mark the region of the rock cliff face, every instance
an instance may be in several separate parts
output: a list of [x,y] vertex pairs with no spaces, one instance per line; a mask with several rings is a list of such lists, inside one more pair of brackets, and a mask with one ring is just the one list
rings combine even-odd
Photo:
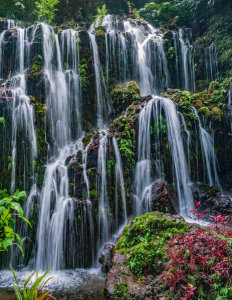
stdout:
[[[179,212],[186,215],[189,209],[194,208],[194,200],[201,200],[201,209],[207,211],[207,215],[231,214],[230,196],[221,196],[214,186],[221,191],[231,192],[229,179],[231,159],[230,150],[232,141],[231,128],[231,79],[215,82],[216,68],[215,48],[206,49],[212,73],[203,75],[201,70],[195,73],[194,60],[203,63],[205,51],[194,52],[194,38],[190,30],[170,31],[164,33],[148,25],[132,20],[106,16],[101,27],[94,23],[90,29],[82,28],[77,30],[51,27],[45,24],[40,24],[27,28],[21,28],[16,24],[10,25],[4,19],[0,24],[0,119],[0,165],[1,169],[0,188],[12,191],[17,188],[26,190],[29,196],[25,206],[27,216],[33,224],[33,231],[23,228],[22,232],[31,241],[23,261],[14,261],[15,265],[33,263],[37,267],[45,268],[54,263],[56,269],[68,267],[91,267],[96,262],[99,251],[108,241],[117,239],[121,226],[125,225],[129,217],[134,217],[153,210],[172,213]],[[207,191],[194,186],[191,191],[191,182],[209,185]],[[49,246],[58,249],[56,257],[50,257]],[[107,271],[110,267],[109,257],[103,259]],[[124,257],[118,254],[117,258],[123,265]],[[206,80],[200,85],[195,83],[200,80]],[[161,97],[153,95],[162,93]]]

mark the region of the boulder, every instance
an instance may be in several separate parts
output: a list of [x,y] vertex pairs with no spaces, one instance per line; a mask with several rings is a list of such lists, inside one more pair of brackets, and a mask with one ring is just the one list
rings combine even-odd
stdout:
[[114,249],[115,245],[111,243],[106,243],[108,244],[105,244],[100,253],[99,260],[99,261],[102,265],[102,271],[106,273],[108,273],[111,268],[112,268],[113,256]]
[[174,209],[175,198],[174,194],[164,180],[160,179],[157,179],[152,186],[152,193],[151,204],[152,210],[158,210],[164,212],[172,212],[176,209]]
[[222,194],[217,187],[205,185],[197,185],[193,187],[193,192],[194,200],[200,202],[200,211],[205,211],[206,213],[206,218],[209,218],[211,216],[218,216],[220,215],[225,216],[229,216],[228,220],[228,224],[232,226],[232,202],[231,197],[223,195]]
[[107,296],[113,299],[154,299],[153,291],[153,287],[149,284],[145,284],[142,280],[138,281],[136,277],[132,273],[128,265],[126,264],[127,260],[126,256],[117,252],[116,252],[113,259],[113,267],[107,275],[105,291],[106,291]]

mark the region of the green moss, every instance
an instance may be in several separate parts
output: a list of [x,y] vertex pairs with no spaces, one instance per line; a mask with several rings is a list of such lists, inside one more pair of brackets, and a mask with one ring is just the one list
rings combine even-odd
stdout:
[[213,119],[220,121],[222,121],[223,114],[221,109],[218,107],[213,107],[211,112]]
[[114,288],[114,298],[125,299],[127,299],[128,292],[128,288],[126,284],[124,283],[119,283],[121,284],[116,284]]
[[112,91],[111,96],[112,102],[114,109],[117,114],[121,112],[126,109],[129,105],[133,104],[137,104],[140,100],[140,94],[141,92],[139,86],[133,81],[131,81],[131,82],[116,86],[116,88]]
[[139,97],[141,94],[141,90],[137,83],[133,81],[130,81],[128,85],[128,89],[133,93],[138,95]]
[[199,186],[200,190],[206,193],[210,196],[212,196],[216,194],[216,193],[220,191],[219,190],[218,188],[214,186],[211,186],[204,184]]
[[109,177],[111,174],[111,172],[115,164],[115,160],[116,159],[112,158],[108,160],[107,161],[107,173]]
[[89,191],[90,196],[96,199],[97,197],[97,191],[94,189],[93,189]]
[[154,276],[164,269],[164,263],[167,260],[165,247],[168,240],[176,234],[183,234],[190,229],[189,228],[182,218],[178,219],[173,218],[168,214],[164,215],[158,212],[151,213],[148,213],[140,217],[134,219],[129,225],[125,226],[123,233],[116,245],[116,251],[118,251],[122,254],[127,255],[128,263],[132,272],[138,277],[141,277],[145,274],[151,274]]
[[41,68],[41,66],[39,64],[35,63],[33,63],[31,69],[31,74],[35,75],[40,72]]
[[44,118],[46,111],[47,108],[46,105],[41,103],[37,101],[35,97],[31,96],[28,97],[30,98],[33,108],[34,108],[34,112],[36,116],[36,117],[40,118]]
[[93,134],[92,133],[88,133],[82,140],[84,147],[85,149],[90,142],[92,138]]
[[132,126],[129,119],[123,115],[122,114],[119,118],[114,120],[112,125],[111,128],[115,131],[115,135],[117,138],[119,148],[121,155],[127,159],[127,162],[131,169],[133,169],[135,165],[135,146],[133,142],[135,137],[135,131]]
[[105,35],[106,29],[106,27],[104,26],[101,26],[97,27],[94,31],[94,32],[96,36],[100,36]]
[[216,121],[221,121],[225,118],[229,118],[226,109],[227,105],[226,104],[226,100],[229,87],[232,81],[232,78],[225,78],[221,83],[214,81],[210,83],[208,89],[202,91],[197,93],[193,93],[185,91],[170,90],[163,95],[170,98],[178,104],[182,111],[185,117],[196,118],[192,111],[191,106],[194,106],[198,112],[204,114],[207,118],[210,117]]
[[203,112],[206,116],[207,117],[211,116],[210,115],[210,111],[208,107],[204,106],[203,106],[201,107],[200,108],[200,112]]
[[38,54],[36,54],[33,58],[31,67],[30,72],[31,75],[34,76],[38,75],[40,72],[42,68],[42,62],[43,58],[42,55]]

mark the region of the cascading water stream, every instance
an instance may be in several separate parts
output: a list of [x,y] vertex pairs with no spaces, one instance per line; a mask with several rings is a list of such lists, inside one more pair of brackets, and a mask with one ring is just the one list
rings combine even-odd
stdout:
[[186,139],[187,151],[187,155],[188,169],[190,175],[190,155],[191,139],[191,133],[187,128],[187,126],[185,122],[184,117],[179,111],[178,114],[180,116],[182,127],[183,125],[184,131],[185,133],[187,138]]
[[[111,67],[111,72],[116,75],[119,81],[132,80],[137,80],[141,89],[143,95],[155,94],[163,90],[169,86],[169,75],[166,56],[164,50],[162,35],[161,31],[152,27],[151,25],[146,25],[146,27],[142,25],[136,26],[133,22],[125,20],[114,20],[114,17],[109,15],[105,17],[102,24],[106,27],[106,66]],[[124,72],[119,72],[121,68]],[[109,72],[106,77],[109,78]]]
[[109,201],[107,193],[107,182],[106,159],[108,139],[108,136],[103,132],[100,137],[99,142],[98,158],[97,167],[99,176],[97,185],[98,187],[98,196],[99,194],[98,201],[98,249],[105,243],[110,239],[110,233],[109,222],[110,210]]
[[95,77],[96,94],[97,106],[97,126],[99,129],[103,129],[109,113],[110,113],[110,103],[109,98],[107,94],[107,90],[103,74],[103,72],[100,60],[98,48],[94,31],[98,24],[98,21],[95,22],[97,23],[93,23],[90,28],[88,32],[90,41],[90,44],[93,56],[93,60]]
[[197,118],[199,126],[199,131],[200,135],[199,136],[201,144],[201,148],[202,158],[204,166],[204,172],[206,169],[206,174],[204,179],[205,179],[210,186],[216,186],[220,188],[220,183],[217,171],[217,160],[216,155],[214,149],[214,140],[212,136],[202,127],[202,124],[196,108],[192,107],[192,109],[194,113]]
[[195,79],[194,60],[193,51],[194,49],[191,41],[192,39],[192,33],[191,29],[179,29],[179,39],[180,47],[181,61],[181,65],[183,77],[182,81],[183,83],[182,89],[184,90],[191,91],[195,91]]
[[[69,237],[71,231],[75,232],[74,201],[69,195],[69,180],[67,172],[66,159],[77,151],[82,149],[82,145],[78,140],[76,144],[71,143],[72,137],[76,138],[81,135],[81,124],[78,117],[80,109],[81,89],[80,77],[78,73],[78,64],[79,60],[76,41],[77,37],[77,33],[72,30],[63,31],[61,39],[61,47],[57,37],[52,28],[42,22],[44,65],[44,71],[49,82],[46,93],[46,99],[51,130],[52,144],[51,146],[50,161],[47,166],[44,178],[44,182],[40,198],[40,208],[37,239],[37,244],[36,269],[44,269],[50,266],[54,269],[62,269],[66,267],[65,258],[69,256],[69,249],[75,246],[75,241]],[[75,123],[77,130],[71,133],[72,121]],[[65,43],[67,48],[66,53],[64,50]],[[63,246],[66,244],[66,252]],[[66,70],[62,69],[65,64]],[[56,54],[54,59],[54,49]],[[53,61],[57,64],[54,66]]]
[[[167,129],[169,145],[173,164],[173,173],[179,204],[179,210],[180,214],[186,217],[188,216],[190,210],[194,208],[192,194],[190,186],[190,182],[184,150],[179,119],[174,103],[168,98],[153,97],[143,109],[140,113],[139,120],[138,156],[138,161],[136,165],[135,178],[135,192],[134,196],[135,200],[135,215],[138,215],[144,212],[144,205],[147,212],[150,208],[150,204],[149,204],[151,192],[151,185],[156,178],[152,178],[151,173],[151,148],[150,131],[152,111],[153,111],[154,121],[155,126],[159,126],[158,124],[162,117],[162,111],[164,112]],[[161,174],[161,169],[158,169],[158,174]],[[162,162],[162,154],[160,159]],[[163,165],[161,161],[159,165]]]
[[[34,113],[32,105],[30,103],[30,98],[26,94],[26,72],[24,68],[24,63],[26,62],[25,53],[25,45],[27,41],[25,43],[25,29],[17,28],[16,61],[19,67],[16,74],[6,82],[6,84],[12,92],[13,103],[12,112],[12,154],[11,189],[11,193],[15,192],[16,174],[16,165],[18,157],[17,153],[18,141],[18,134],[22,131],[27,143],[29,143],[29,155],[23,159],[26,161],[23,168],[24,174],[28,168],[31,170],[30,175],[33,176],[34,172],[34,161],[37,155],[37,145],[35,129],[34,122]],[[24,178],[23,183],[24,189],[26,189],[26,178]]]
[[16,22],[13,20],[7,19],[6,22],[6,29],[1,32],[0,37],[0,82],[2,78],[1,79],[2,73],[2,64],[4,56],[3,57],[4,50],[3,52],[4,45],[5,35],[9,29],[10,29],[17,26],[17,22]]
[[[51,266],[53,270],[61,269],[65,268],[64,251],[64,244],[69,245],[70,249],[72,248],[72,241],[71,237],[69,241],[65,240],[70,232],[75,232],[73,227],[74,223],[74,203],[73,199],[69,197],[69,182],[67,170],[67,166],[65,164],[66,158],[80,149],[82,148],[77,144],[72,150],[70,146],[63,147],[65,148],[60,151],[60,155],[56,158],[55,162],[48,164],[45,172],[43,188],[41,194],[40,206],[40,211],[37,240],[38,244],[36,263],[36,269],[45,269]],[[68,221],[69,228],[65,225]],[[70,253],[66,253],[67,256]]]
[[161,98],[160,103],[165,112],[169,144],[173,163],[174,167],[174,171],[176,186],[177,193],[179,205],[179,211],[182,216],[188,217],[190,211],[194,208],[192,192],[190,186],[190,180],[188,172],[183,143],[181,133],[180,124],[177,113],[175,105],[170,99],[166,98]]
[[123,173],[121,157],[116,138],[114,136],[113,138],[113,146],[116,160],[115,169],[115,223],[116,229],[118,229],[120,224],[119,225],[118,214],[118,189],[120,188],[122,202],[123,204],[123,218],[122,222],[124,225],[127,220],[127,214],[126,197],[125,190],[124,177]]
[[205,77],[208,83],[214,80],[215,80],[217,72],[218,72],[218,64],[217,55],[217,51],[216,47],[214,43],[213,43],[208,47],[206,48],[204,52],[205,68]]
[[151,100],[140,113],[139,118],[139,123],[138,146],[138,161],[136,165],[135,174],[134,184],[135,188],[134,199],[134,212],[135,216],[139,216],[144,212],[149,210],[149,201],[144,201],[147,200],[147,191],[149,195],[149,188],[152,182],[151,177],[151,162],[150,158],[151,152],[151,147],[150,128],[152,112],[153,108],[154,100]]
[[228,92],[228,102],[227,106],[230,114],[231,122],[231,132],[232,130],[232,100],[231,91],[232,87],[230,85]]

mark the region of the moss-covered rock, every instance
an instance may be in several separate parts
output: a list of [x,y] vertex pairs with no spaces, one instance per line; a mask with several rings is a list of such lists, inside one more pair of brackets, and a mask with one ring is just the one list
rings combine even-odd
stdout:
[[120,238],[116,245],[113,263],[113,267],[107,276],[106,289],[107,294],[112,297],[118,299],[123,296],[126,299],[131,299],[135,297],[137,299],[144,299],[149,296],[153,299],[154,293],[153,288],[150,284],[154,278],[163,271],[168,260],[165,248],[168,240],[176,234],[183,234],[189,230],[189,226],[185,222],[183,218],[177,215],[173,216],[169,214],[164,214],[157,212],[151,212],[153,213],[148,213],[131,221],[124,229]]
[[111,94],[112,102],[115,113],[117,115],[124,110],[130,105],[133,104],[137,104],[141,99],[140,94],[141,92],[139,87],[136,82],[132,81],[131,81],[115,87]]
[[185,117],[196,118],[192,110],[191,106],[195,107],[199,113],[203,114],[208,118],[210,117],[212,120],[221,122],[224,119],[228,119],[229,116],[227,112],[227,105],[226,103],[227,99],[227,95],[231,80],[231,78],[227,78],[221,83],[215,81],[211,82],[208,88],[200,92],[196,93],[192,93],[187,91],[173,90],[169,89],[164,95],[170,98],[178,104]]

